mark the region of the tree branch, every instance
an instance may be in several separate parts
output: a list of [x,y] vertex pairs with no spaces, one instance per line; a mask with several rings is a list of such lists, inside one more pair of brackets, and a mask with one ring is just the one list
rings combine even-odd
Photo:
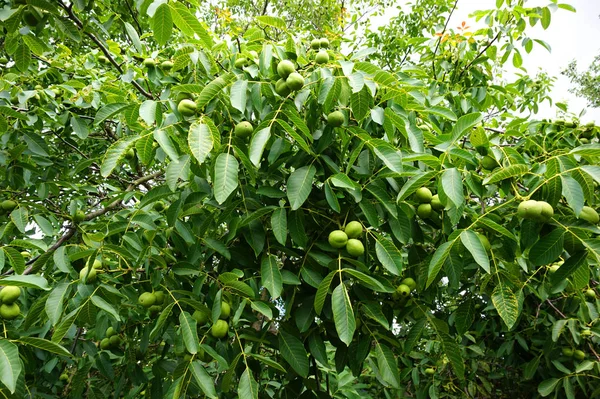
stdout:
[[[116,69],[122,76],[124,73],[122,67],[118,64],[112,55],[104,45],[95,35],[90,32],[85,31],[83,24],[79,18],[73,13],[72,8],[65,5],[62,0],[57,0],[58,4],[66,11],[69,17],[75,24],[78,28],[81,31],[93,41]],[[134,80],[132,80],[131,83],[141,94],[150,99],[154,99],[153,95],[145,90]]]
[[443,37],[446,31],[451,18],[457,6],[458,2],[458,0],[456,0],[443,29],[441,33],[433,53],[432,64],[433,78],[436,79],[435,61],[435,57],[440,44]]

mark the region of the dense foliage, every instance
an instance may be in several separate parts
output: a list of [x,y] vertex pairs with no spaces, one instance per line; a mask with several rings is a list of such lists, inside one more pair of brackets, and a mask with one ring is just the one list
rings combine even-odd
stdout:
[[[1,289],[0,390],[4,397],[177,398],[190,397],[229,398],[538,397],[596,397],[600,395],[598,268],[600,257],[598,214],[600,164],[599,128],[578,120],[539,121],[534,116],[552,81],[547,75],[530,77],[521,64],[534,45],[550,46],[526,33],[530,25],[550,26],[552,12],[574,10],[567,3],[528,8],[524,1],[497,0],[495,9],[474,13],[484,28],[446,26],[456,2],[416,0],[413,16],[401,14],[384,28],[371,30],[341,8],[322,14],[307,28],[295,11],[304,1],[258,7],[241,1],[209,9],[198,1],[150,0],[0,0],[0,281]],[[517,79],[507,82],[502,73],[510,67],[520,69]]]

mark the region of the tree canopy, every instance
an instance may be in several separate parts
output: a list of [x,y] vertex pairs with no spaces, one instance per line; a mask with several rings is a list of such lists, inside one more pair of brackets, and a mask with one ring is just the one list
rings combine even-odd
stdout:
[[529,7],[524,0],[497,0],[494,9],[479,11],[457,27],[448,23],[459,2],[446,0],[416,0],[382,27],[370,26],[369,17],[391,3],[372,0],[352,3],[298,1],[258,3],[240,0],[212,3],[193,0],[0,0],[0,287],[0,393],[6,398],[398,398],[470,398],[600,397],[599,238],[600,128],[580,120],[538,120],[535,115],[553,80],[545,74],[530,77],[522,61],[535,46],[551,47],[528,31],[534,25],[550,28],[553,13],[574,11],[573,6],[553,0],[545,7]]

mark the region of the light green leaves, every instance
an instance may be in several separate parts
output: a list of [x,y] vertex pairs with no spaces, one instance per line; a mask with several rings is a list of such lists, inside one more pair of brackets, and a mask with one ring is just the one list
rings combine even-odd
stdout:
[[522,164],[518,164],[514,165],[511,165],[505,168],[502,168],[493,173],[488,176],[483,180],[483,184],[490,184],[494,183],[510,178],[514,177],[521,176],[529,172],[529,166]]
[[169,6],[165,3],[162,3],[156,10],[152,19],[152,26],[154,37],[158,44],[162,45],[166,44],[170,37],[172,33],[173,27],[173,22]]
[[238,389],[239,399],[258,399],[258,384],[254,378],[250,369],[246,368],[241,375]]
[[274,255],[269,255],[264,257],[261,263],[261,285],[265,287],[270,293],[272,298],[274,299],[278,298],[281,294],[283,287],[283,281],[281,273],[278,267],[277,260]]
[[332,294],[332,309],[336,330],[341,341],[349,346],[352,340],[356,326],[354,314],[348,293],[344,284],[340,283],[334,290]]
[[60,345],[51,341],[45,339],[34,337],[19,337],[19,342],[39,349],[62,356],[71,357],[71,353],[67,349]]
[[139,138],[139,136],[128,136],[121,139],[112,144],[108,149],[105,155],[100,168],[101,175],[104,177],[108,177],[112,172],[115,168],[119,162],[125,155],[127,151]]
[[57,285],[50,294],[45,304],[45,310],[47,315],[53,326],[57,324],[62,314],[63,308],[63,303],[64,297],[70,284],[66,282],[62,282]]
[[287,240],[288,225],[287,222],[287,214],[285,208],[279,208],[272,212],[271,221],[271,226],[274,235],[276,239],[281,245],[285,245]]
[[213,139],[208,125],[200,122],[195,122],[190,126],[188,134],[188,144],[193,156],[195,157],[199,164],[203,163],[212,149],[213,147]]
[[377,365],[382,378],[388,385],[394,388],[400,388],[400,378],[398,366],[395,358],[392,351],[388,347],[377,342],[375,347],[375,351],[377,360]]
[[463,244],[469,251],[473,257],[476,262],[488,273],[490,273],[490,265],[488,256],[486,251],[478,235],[474,232],[470,230],[466,230],[461,233],[460,237]]
[[443,191],[451,202],[457,207],[464,204],[465,200],[463,192],[463,187],[462,178],[460,173],[457,168],[446,169],[442,175],[441,180],[439,187],[443,188]]
[[11,393],[15,393],[18,378],[22,370],[22,364],[19,355],[17,346],[6,339],[0,339],[0,381],[9,389]]
[[270,131],[270,126],[260,130],[253,135],[250,143],[249,154],[250,161],[258,168],[266,145],[271,136]]
[[299,209],[309,196],[312,189],[312,181],[316,172],[316,168],[311,165],[302,167],[292,172],[287,181],[287,196],[293,211]]
[[244,80],[238,80],[231,86],[230,93],[230,101],[232,106],[243,114],[246,108],[247,94],[248,81]]
[[387,270],[392,274],[397,276],[401,274],[403,268],[402,261],[402,254],[390,239],[377,235],[376,240],[375,246],[377,258],[385,268]]
[[453,245],[455,241],[449,241],[442,244],[438,247],[431,260],[429,266],[428,271],[428,275],[426,287],[430,286],[436,278],[444,263],[450,254]]
[[309,366],[308,355],[302,343],[299,339],[283,330],[280,330],[278,335],[279,347],[282,356],[293,369],[296,373],[305,378],[308,376],[309,370]]
[[210,375],[209,375],[200,361],[194,360],[190,365],[190,370],[196,381],[206,396],[212,399],[218,397],[216,393],[214,382]]
[[45,290],[50,290],[47,280],[43,277],[38,275],[15,275],[11,276],[0,278],[0,286],[15,286],[33,288]]
[[224,203],[231,194],[238,187],[238,180],[239,164],[233,155],[226,153],[222,153],[217,158],[215,166],[215,174],[214,187],[213,189],[215,198],[219,204]]
[[179,318],[180,326],[184,343],[188,352],[194,354],[198,353],[199,347],[199,340],[197,332],[197,325],[196,320],[193,319],[189,313],[185,312],[181,312]]
[[517,320],[519,313],[518,301],[516,295],[505,285],[501,284],[495,287],[492,296],[492,301],[498,313],[507,326],[509,330],[513,327]]

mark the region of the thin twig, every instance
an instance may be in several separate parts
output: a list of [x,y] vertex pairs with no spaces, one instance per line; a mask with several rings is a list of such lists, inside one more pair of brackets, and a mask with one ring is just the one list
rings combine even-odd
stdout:
[[443,29],[438,40],[433,54],[432,61],[432,67],[434,80],[436,78],[435,61],[435,57],[440,44],[443,37],[446,31],[451,18],[457,6],[458,0],[456,0]]
[[546,301],[560,316],[564,319],[568,318],[557,308],[556,307],[551,301],[547,299]]

